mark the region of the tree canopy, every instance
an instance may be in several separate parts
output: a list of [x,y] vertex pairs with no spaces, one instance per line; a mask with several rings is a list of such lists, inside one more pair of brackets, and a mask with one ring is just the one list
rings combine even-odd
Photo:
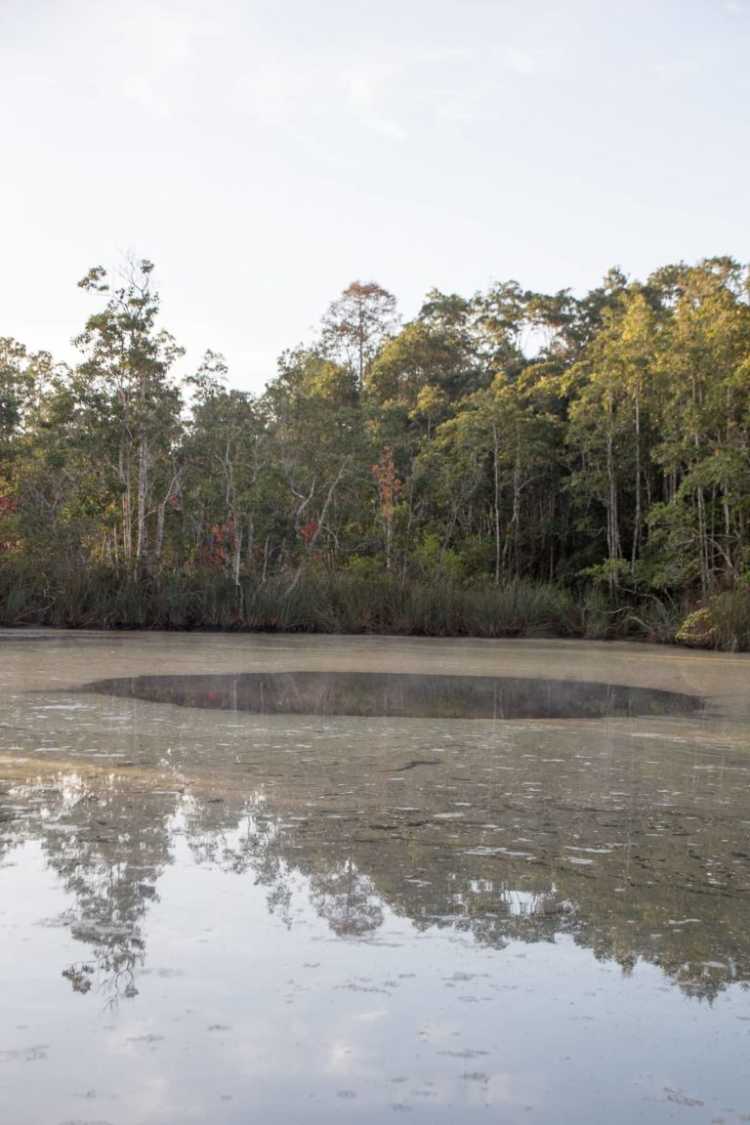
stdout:
[[376,282],[355,281],[330,303],[315,339],[284,352],[263,394],[236,391],[222,356],[210,350],[193,373],[176,375],[183,352],[162,325],[152,262],[130,262],[116,279],[97,266],[79,283],[92,295],[93,311],[76,339],[81,359],[66,366],[9,338],[0,339],[0,566],[108,568],[136,579],[168,573],[215,573],[260,584],[280,574],[291,588],[305,572],[390,574],[402,581],[443,579],[464,586],[500,586],[520,578],[567,584],[594,583],[616,598],[619,591],[697,599],[747,583],[750,570],[750,273],[734,260],[721,256],[693,264],[671,263],[638,282],[613,269],[589,294],[532,292],[512,279],[469,297],[430,290],[416,318],[402,324],[394,296]]

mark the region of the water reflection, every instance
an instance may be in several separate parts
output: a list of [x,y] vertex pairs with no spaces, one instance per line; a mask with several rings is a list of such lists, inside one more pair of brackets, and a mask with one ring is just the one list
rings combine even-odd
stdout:
[[289,671],[230,675],[161,675],[102,680],[85,685],[86,691],[191,707],[270,714],[413,717],[454,719],[575,718],[682,714],[699,711],[704,704],[699,697],[676,692],[608,683],[510,677],[463,676],[345,672]]
[[[726,719],[690,656],[676,661],[669,677],[640,650],[611,664],[611,678],[675,688],[673,697],[560,685],[569,660],[594,680],[601,654],[570,646],[545,664],[537,651],[514,647],[501,662],[499,646],[416,646],[408,659],[394,641],[394,660],[348,661],[377,674],[352,684],[362,715],[334,715],[345,679],[327,676],[126,678],[131,670],[264,668],[329,666],[335,646],[219,639],[148,639],[103,645],[16,646],[21,669],[5,690],[0,725],[0,991],[0,1103],[13,1125],[73,1122],[145,1125],[361,1121],[378,1125],[403,1111],[430,1124],[472,1120],[660,1123],[679,1115],[737,1123],[750,1114],[750,846],[750,725],[739,703]],[[523,671],[551,675],[517,690],[495,677],[444,676],[445,671]],[[714,677],[736,675],[729,688],[741,703],[747,665],[723,662]],[[397,682],[377,669],[400,665],[436,674]],[[95,669],[120,684],[116,691],[80,689]],[[242,707],[256,704],[261,683],[274,706],[259,714]],[[569,714],[585,701],[604,711]],[[711,710],[694,709],[704,687]]]
[[150,905],[158,900],[156,884],[170,858],[170,810],[164,795],[134,791],[131,786],[105,778],[95,787],[85,784],[74,772],[42,784],[0,785],[0,823],[3,827],[0,855],[27,841],[39,841],[49,865],[56,873],[71,905],[58,917],[46,920],[45,924],[68,927],[73,938],[84,946],[81,957],[65,966],[63,973],[77,993],[89,993],[94,982],[109,1002],[137,995],[136,976],[145,959],[147,947],[142,925]]
[[[405,805],[378,817],[347,817],[311,800],[303,812],[274,807],[267,799],[203,793],[199,782],[189,794],[155,788],[141,777],[103,773],[97,779],[63,772],[42,782],[3,783],[0,789],[0,858],[25,842],[40,841],[47,862],[60,878],[70,905],[57,919],[83,947],[80,958],[61,967],[74,990],[86,994],[93,985],[110,1000],[138,995],[137,976],[147,956],[147,913],[159,899],[159,881],[173,861],[176,841],[185,840],[194,865],[250,878],[266,889],[267,909],[293,927],[300,885],[304,887],[304,910],[313,910],[337,938],[362,939],[376,936],[387,912],[409,920],[417,933],[436,928],[467,935],[481,945],[498,950],[513,942],[553,942],[561,933],[629,973],[638,960],[650,961],[687,995],[711,999],[730,983],[750,981],[750,852],[747,844],[748,822],[714,810],[704,817],[695,802],[689,808],[639,807],[637,801],[618,807],[573,806],[541,796],[524,802],[461,802],[457,797],[474,795],[471,784],[454,788],[453,801],[469,813],[452,817]],[[512,846],[502,843],[501,825],[511,832]]]

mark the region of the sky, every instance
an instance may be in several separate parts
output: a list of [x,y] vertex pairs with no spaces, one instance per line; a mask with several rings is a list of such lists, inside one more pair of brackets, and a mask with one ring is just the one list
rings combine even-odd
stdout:
[[187,350],[185,364],[194,369],[208,346],[226,354],[233,386],[260,391],[283,349],[312,338],[325,307],[353,280],[375,280],[397,295],[404,319],[414,316],[430,288],[470,295],[498,280],[517,279],[524,287],[543,291],[591,289],[613,264],[636,278],[667,262],[720,254],[750,260],[750,0],[335,0],[0,0],[0,98],[2,245],[0,332],[72,362],[72,341],[97,303],[75,284],[95,263],[114,269],[127,253],[155,261],[165,324]]

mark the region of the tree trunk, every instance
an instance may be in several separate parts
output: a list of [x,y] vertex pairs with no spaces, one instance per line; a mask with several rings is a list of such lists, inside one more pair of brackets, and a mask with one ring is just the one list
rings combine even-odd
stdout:
[[494,458],[494,523],[495,545],[495,585],[498,586],[500,581],[501,549],[500,521],[499,498],[500,493],[499,484],[499,467],[498,463],[499,449],[497,425],[493,422]]
[[175,493],[175,489],[179,478],[179,469],[172,478],[165,494],[157,509],[157,519],[154,552],[154,558],[158,566],[162,556],[165,524],[165,514],[167,505]]
[[520,441],[517,438],[513,475],[513,504],[511,521],[513,552],[513,565],[514,575],[517,579],[519,575],[520,548],[519,550],[520,530],[521,493],[522,486],[521,479],[521,464]]
[[[614,431],[611,399],[608,403],[608,424],[606,444],[606,461],[608,488],[608,502],[607,507],[608,521],[608,552],[610,564],[614,563],[622,557],[619,529],[618,496],[616,476],[614,462]],[[614,569],[611,565],[609,577],[610,590],[614,591],[617,585],[617,577]]]
[[701,585],[703,595],[707,595],[710,585],[710,578],[705,507],[705,502],[703,491],[700,487],[696,492],[700,557]]
[[122,499],[122,531],[123,553],[126,565],[130,563],[133,549],[132,536],[132,506],[130,460],[128,455],[121,448],[119,452],[118,467],[120,478],[124,488]]
[[156,533],[155,538],[154,557],[157,565],[160,563],[163,545],[165,520],[165,513],[167,500],[165,499],[158,505],[157,512]]
[[255,546],[255,531],[253,518],[251,517],[248,523],[248,534],[246,552],[247,567],[249,572],[254,572],[254,561],[253,554]]
[[634,525],[631,560],[631,570],[634,574],[640,545],[642,518],[641,480],[641,435],[640,412],[640,398],[637,391],[634,404],[635,412],[635,508]]
[[269,554],[269,537],[267,536],[264,543],[264,552],[262,573],[261,580],[261,585],[265,584],[267,577]]
[[235,586],[240,586],[241,551],[243,535],[241,526],[235,520],[234,525],[234,538],[233,549],[234,547],[232,573]]
[[725,556],[727,559],[727,571],[729,576],[734,577],[736,573],[732,548],[733,547],[731,529],[731,518],[729,501],[726,486],[722,485],[722,509],[724,518],[725,552]]
[[146,518],[148,486],[148,444],[145,434],[141,433],[139,442],[138,459],[137,525],[136,555],[135,559],[136,569],[142,568],[148,547]]

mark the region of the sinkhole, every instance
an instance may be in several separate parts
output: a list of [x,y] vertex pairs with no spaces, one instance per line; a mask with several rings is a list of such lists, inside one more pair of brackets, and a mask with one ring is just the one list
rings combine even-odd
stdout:
[[587,682],[537,678],[324,671],[285,671],[230,674],[161,675],[101,680],[85,685],[84,691],[189,707],[266,714],[456,719],[574,719],[691,714],[704,708],[701,697],[670,691],[601,682]]

